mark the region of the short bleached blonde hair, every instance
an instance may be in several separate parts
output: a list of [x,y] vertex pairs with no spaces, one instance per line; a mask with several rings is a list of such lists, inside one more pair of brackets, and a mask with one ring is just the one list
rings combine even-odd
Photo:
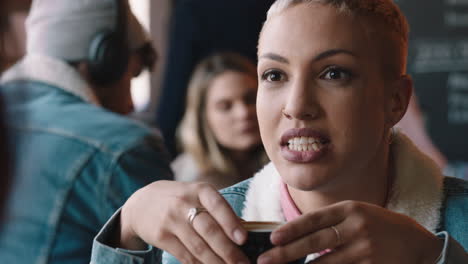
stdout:
[[262,30],[272,18],[289,8],[303,3],[329,5],[334,7],[338,12],[342,12],[355,17],[363,18],[367,18],[380,23],[369,23],[365,26],[370,30],[371,34],[378,34],[382,41],[382,62],[385,70],[393,76],[405,74],[406,70],[408,43],[409,28],[407,20],[397,5],[391,0],[277,0],[270,8],[267,14],[267,18]]

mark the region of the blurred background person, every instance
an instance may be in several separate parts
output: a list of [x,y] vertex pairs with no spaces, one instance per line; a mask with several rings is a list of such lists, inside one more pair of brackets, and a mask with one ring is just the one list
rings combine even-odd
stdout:
[[5,41],[6,36],[5,36],[8,26],[8,16],[9,12],[8,7],[5,1],[1,1],[0,4],[0,75],[1,73],[5,67],[6,62],[5,45],[6,39]]
[[[3,101],[0,97],[0,176],[0,223],[3,219],[3,216],[5,201],[7,197],[10,183],[10,178],[9,171],[8,167],[9,163],[7,160],[8,154],[8,146],[6,136],[6,129],[4,125],[3,116]],[[5,1],[1,1],[0,4],[0,76],[5,62],[5,51],[4,44],[5,40],[4,37],[7,25],[5,18],[8,14],[7,6]]]
[[[11,62],[10,50],[6,48],[11,46],[11,29],[10,16],[15,13],[28,9],[31,3],[31,0],[25,0],[15,1],[9,0],[0,2],[0,77],[4,69],[6,69]],[[12,172],[10,171],[12,159],[9,145],[7,129],[4,118],[4,105],[3,98],[0,94],[0,222],[4,221],[3,220],[4,207],[9,193],[10,186],[12,179]]]
[[[0,176],[0,223],[3,219],[3,216],[5,201],[7,197],[10,184],[10,176],[8,167],[10,163],[7,161],[8,155],[8,145],[6,135],[6,130],[5,125],[3,119],[3,101],[0,97]],[[6,18],[9,12],[8,7],[6,1],[1,1],[0,4],[0,77],[6,63],[5,44],[5,36],[6,30],[8,26],[8,22]]]
[[415,96],[411,101],[407,114],[399,124],[400,128],[427,154],[436,161],[446,174],[461,178],[468,179],[468,38],[467,1],[456,1],[434,0],[423,3],[425,12],[421,12],[421,3],[413,0],[398,0],[397,3],[408,18],[411,30],[409,45],[408,70],[413,79],[415,88]]
[[14,179],[7,206],[4,228],[0,234],[0,259],[5,263],[89,263],[93,238],[111,215],[138,189],[156,180],[173,178],[161,138],[149,128],[122,115],[132,111],[133,106],[130,94],[130,80],[145,68],[151,68],[155,58],[148,36],[130,10],[126,0],[34,0],[27,21],[27,53],[24,58],[5,72],[1,78],[2,94],[6,104],[6,119],[11,138],[15,160],[13,165]]
[[2,8],[1,12],[0,23],[2,38],[1,46],[2,50],[2,58],[0,64],[0,72],[4,71],[7,68],[15,63],[20,58],[24,55],[25,45],[25,33],[23,24],[32,0],[9,0],[5,1],[2,1]]
[[261,27],[266,17],[266,12],[274,0],[244,0],[230,1],[208,0],[175,0],[173,8],[168,40],[167,62],[164,71],[158,107],[156,113],[156,126],[160,128],[164,137],[165,143],[173,157],[177,155],[175,139],[176,130],[184,114],[184,101],[180,98],[186,98],[188,83],[195,66],[203,59],[217,52],[235,52],[246,56],[256,63],[256,51],[258,36]]
[[209,182],[219,189],[226,187],[250,177],[265,164],[267,159],[261,142],[255,107],[257,89],[256,66],[247,58],[235,53],[219,53],[204,59],[196,68],[189,84],[186,111],[179,130],[180,139],[183,153],[171,164],[175,174],[175,179],[181,181],[198,181]]

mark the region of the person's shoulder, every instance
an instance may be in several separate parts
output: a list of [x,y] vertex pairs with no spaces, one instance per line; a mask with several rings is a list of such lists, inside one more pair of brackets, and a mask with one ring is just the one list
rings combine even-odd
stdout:
[[[459,178],[451,177],[444,177],[444,202],[443,207],[445,210],[445,216],[451,219],[457,218],[462,216],[466,219],[468,219],[468,181]],[[468,233],[468,222],[465,221],[466,228]]]
[[184,167],[188,165],[192,167],[194,163],[195,165],[195,161],[193,157],[190,153],[186,152],[184,152],[180,154],[172,161],[171,166],[175,167],[174,168],[174,169],[178,167]]
[[465,196],[468,200],[468,181],[459,178],[451,177],[445,177],[444,180],[444,191],[446,195],[446,196],[450,197]]
[[62,125],[85,140],[93,142],[102,149],[114,152],[119,152],[140,145],[151,145],[160,148],[163,146],[162,137],[157,129],[150,127],[139,121],[113,113],[99,107],[89,106],[83,105],[79,114],[77,112],[78,108],[74,111],[81,120],[78,127],[71,123]]
[[122,151],[142,142],[161,145],[162,139],[158,130],[153,129],[139,121],[128,117],[111,112],[99,106],[94,105],[72,94],[46,84],[37,82],[19,82],[11,85],[27,86],[33,88],[31,93],[24,99],[16,95],[13,95],[17,103],[14,107],[15,111],[19,115],[24,116],[24,122],[14,122],[16,126],[23,127],[27,129],[58,136],[95,147],[103,151],[116,152]]
[[468,182],[459,178],[449,177],[445,177],[444,182],[444,191],[445,197],[443,207],[443,220],[442,218],[443,227],[453,237],[466,248],[468,248],[468,221],[465,220],[468,219]]
[[248,179],[241,182],[226,188],[220,190],[221,195],[225,198],[230,205],[238,216],[242,216],[242,211],[244,208],[244,204],[246,199],[246,195],[250,185],[251,179]]
[[[468,218],[468,181],[459,178],[451,177],[444,177],[444,184],[443,188],[444,192],[444,207],[449,216],[458,215],[458,213],[454,214],[449,212],[459,212]],[[468,228],[468,221],[467,226]]]
[[171,164],[171,169],[173,170],[175,178],[178,181],[183,181],[187,182],[196,181],[199,176],[200,170],[193,157],[193,156],[186,152],[184,152],[176,157],[176,158]]
[[236,195],[245,196],[249,188],[250,182],[251,182],[251,178],[248,179],[243,181],[236,184],[220,190],[220,193],[223,195],[229,195],[233,194]]

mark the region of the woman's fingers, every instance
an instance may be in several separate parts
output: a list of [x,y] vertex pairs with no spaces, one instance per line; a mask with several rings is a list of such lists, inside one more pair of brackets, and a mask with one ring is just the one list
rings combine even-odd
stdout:
[[[130,241],[137,238],[149,244],[167,251],[186,263],[193,263],[194,258],[203,263],[248,263],[247,259],[233,241],[241,244],[246,238],[246,232],[241,226],[240,221],[232,210],[230,206],[218,192],[211,185],[199,183],[191,184],[176,182],[159,181],[139,190],[129,199],[124,207],[129,209],[122,212],[129,212],[122,215],[124,227],[130,226],[122,231],[128,230]],[[197,213],[190,222],[188,212],[194,208],[204,208],[207,210]],[[178,238],[176,243],[172,237]]]
[[230,239],[239,245],[242,245],[245,241],[247,237],[247,233],[245,229],[241,226],[240,219],[236,215],[230,206],[227,202],[211,185],[205,184],[200,184],[199,189],[200,187],[199,196],[200,202],[221,227]]
[[165,250],[172,255],[182,263],[191,263],[196,264],[200,263],[190,252],[178,238],[174,236],[170,236],[172,237],[167,238],[165,242],[166,248]]
[[[177,210],[180,214],[177,221],[178,229],[173,231],[182,243],[183,242],[186,248],[202,263],[248,263],[248,260],[238,247],[233,241],[234,237],[240,242],[246,239],[241,234],[234,235],[235,231],[242,232],[239,220],[223,197],[209,184],[199,183],[191,186],[191,191],[197,194],[197,200],[185,199],[181,199],[182,202],[177,206]],[[197,213],[189,221],[188,212],[193,208],[201,208],[206,209]]]
[[[203,238],[210,247],[220,258],[224,260],[224,263],[248,263],[248,260],[236,244],[235,244],[227,237],[222,229],[218,224],[211,216],[208,212],[201,212],[193,221],[193,227],[198,234]],[[213,262],[203,262],[206,263],[215,263]]]
[[[259,259],[258,263],[264,264],[287,263],[302,256],[323,251],[323,255],[311,263],[383,263],[421,263],[423,258],[429,263],[435,259],[440,252],[442,247],[441,242],[435,236],[408,217],[397,213],[391,212],[381,207],[371,204],[353,201],[339,203],[316,212],[307,214],[287,224],[275,231],[279,233],[278,238],[273,237],[278,246],[264,253]],[[327,248],[329,252],[323,250]]]
[[176,231],[176,234],[180,241],[183,241],[184,245],[190,252],[193,255],[202,263],[224,264],[224,261],[219,257],[215,253],[205,241],[190,225],[188,228],[181,228]]
[[263,254],[260,258],[260,262],[262,264],[263,258],[272,259],[266,263],[287,263],[304,257],[312,253],[324,254],[331,251],[342,243],[345,243],[344,239],[347,239],[341,231],[335,232],[341,228],[339,225],[325,228],[303,237],[285,245],[276,247]]
[[331,251],[332,252],[343,245],[345,245],[354,239],[356,235],[356,229],[353,225],[352,221],[348,221],[350,211],[354,211],[356,206],[353,202],[341,202],[304,215],[282,226],[272,233],[272,242],[278,246],[264,253],[259,259],[259,263],[286,263],[314,253],[324,254]]
[[331,206],[329,206],[311,213],[306,214],[292,221],[285,224],[274,231],[271,237],[272,243],[276,245],[282,245],[298,239],[309,234],[328,227],[334,226],[343,221],[346,217],[344,205],[343,203],[338,203]]

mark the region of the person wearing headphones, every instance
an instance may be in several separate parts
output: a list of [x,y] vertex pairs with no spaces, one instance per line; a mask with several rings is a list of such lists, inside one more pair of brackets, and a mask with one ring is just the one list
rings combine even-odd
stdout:
[[0,231],[0,258],[2,263],[85,263],[89,261],[93,239],[101,227],[126,200],[136,190],[156,180],[173,179],[161,137],[151,129],[122,115],[131,112],[133,107],[130,92],[130,80],[146,68],[151,68],[156,56],[147,34],[131,12],[127,1],[111,0],[34,0],[26,23],[27,35],[27,53],[22,60],[4,73],[1,80],[1,93],[5,100],[7,125],[12,143],[14,180],[5,212],[5,220]]

